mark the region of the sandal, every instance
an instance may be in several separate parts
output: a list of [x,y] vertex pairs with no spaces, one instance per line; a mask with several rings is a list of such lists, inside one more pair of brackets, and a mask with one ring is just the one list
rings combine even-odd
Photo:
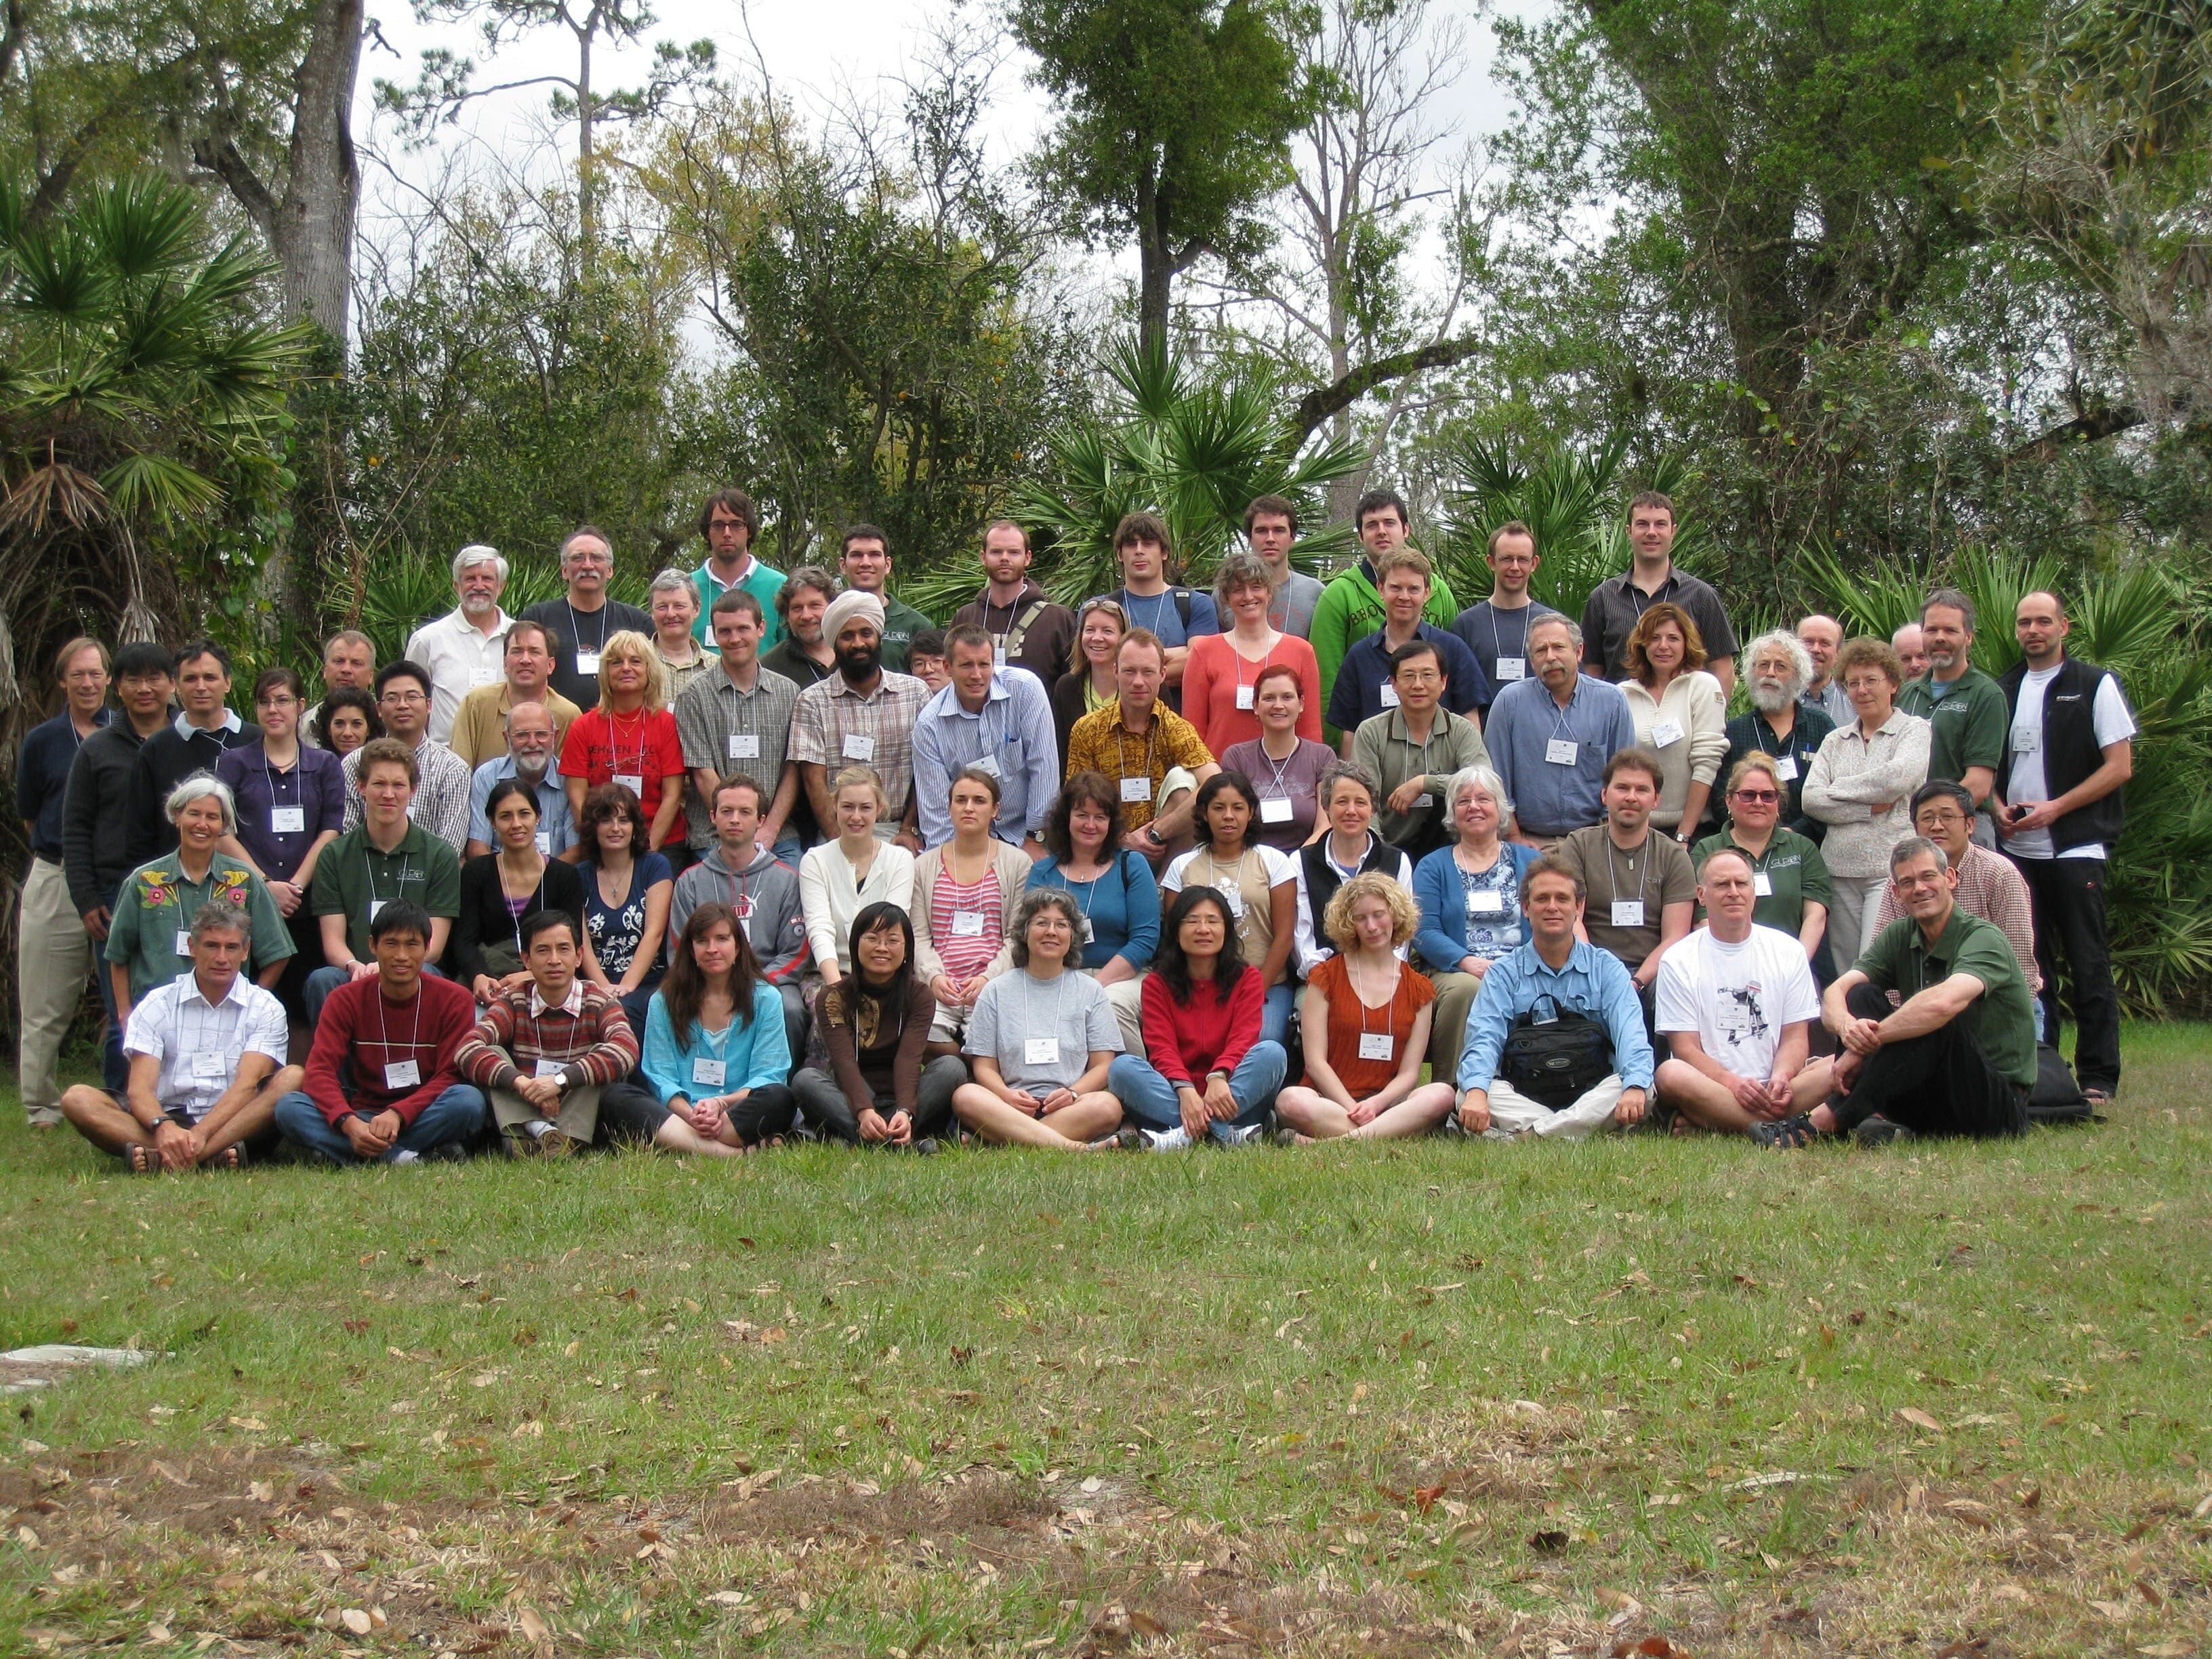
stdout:
[[1799,1114],[1777,1121],[1753,1125],[1750,1130],[1751,1139],[1760,1147],[1775,1150],[1800,1149],[1810,1145],[1819,1135],[1807,1115]]
[[240,1144],[234,1143],[225,1147],[199,1166],[205,1169],[234,1171],[243,1170],[247,1164],[248,1156],[245,1147]]
[[158,1150],[149,1143],[132,1142],[125,1149],[125,1161],[130,1172],[135,1176],[158,1176],[162,1173],[162,1164]]

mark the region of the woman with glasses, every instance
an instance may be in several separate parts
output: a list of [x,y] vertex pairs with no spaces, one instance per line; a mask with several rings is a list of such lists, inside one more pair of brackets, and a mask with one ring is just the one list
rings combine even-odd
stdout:
[[1825,934],[1832,894],[1832,880],[1819,847],[1808,838],[1779,824],[1787,796],[1776,757],[1754,752],[1738,761],[1725,783],[1726,827],[1695,845],[1692,860],[1699,872],[1712,853],[1728,848],[1739,852],[1751,861],[1754,884],[1753,924],[1786,932],[1797,939],[1810,959],[1817,956]]

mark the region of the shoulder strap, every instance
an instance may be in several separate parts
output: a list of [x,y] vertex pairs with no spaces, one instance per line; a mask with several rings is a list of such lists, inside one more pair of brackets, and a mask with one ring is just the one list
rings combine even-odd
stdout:
[[1190,587],[1178,586],[1173,589],[1176,610],[1188,635],[1193,605],[1193,595]]

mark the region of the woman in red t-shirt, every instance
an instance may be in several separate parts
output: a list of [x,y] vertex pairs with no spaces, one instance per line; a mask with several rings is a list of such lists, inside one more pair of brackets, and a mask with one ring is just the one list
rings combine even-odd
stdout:
[[1318,743],[1322,738],[1322,697],[1316,657],[1308,641],[1273,629],[1267,618],[1274,591],[1270,571],[1255,554],[1237,551],[1223,559],[1215,580],[1216,605],[1228,632],[1192,638],[1182,684],[1182,709],[1212,755],[1218,757],[1232,744],[1260,740],[1263,731],[1256,709],[1257,675],[1272,665],[1287,666],[1297,675],[1303,704],[1297,727],[1298,736]]
[[572,815],[580,823],[585,799],[592,788],[611,782],[625,785],[637,796],[648,825],[647,850],[660,850],[681,823],[684,769],[675,716],[667,711],[665,671],[644,635],[630,629],[611,635],[601,649],[599,704],[572,722],[562,744],[558,771],[566,781]]
[[1379,1139],[1425,1133],[1440,1125],[1454,1105],[1454,1086],[1449,1080],[1420,1085],[1419,1072],[1427,1053],[1436,993],[1431,981],[1396,954],[1416,933],[1420,915],[1405,887],[1389,877],[1372,871],[1355,877],[1340,887],[1323,912],[1324,928],[1339,950],[1310,974],[1301,1012],[1307,1083],[1281,1091],[1276,1111],[1303,1142],[1342,1137]]

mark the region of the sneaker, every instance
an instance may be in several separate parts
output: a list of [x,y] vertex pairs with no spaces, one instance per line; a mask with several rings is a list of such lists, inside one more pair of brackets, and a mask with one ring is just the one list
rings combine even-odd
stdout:
[[940,1150],[939,1142],[933,1137],[921,1137],[912,1141],[908,1149],[914,1156],[935,1156]]
[[1218,1144],[1225,1146],[1241,1146],[1253,1144],[1261,1136],[1264,1126],[1258,1124],[1239,1127],[1217,1121],[1209,1127],[1209,1137]]
[[421,1161],[421,1155],[413,1149],[403,1149],[395,1152],[389,1161],[393,1166],[402,1166],[416,1163]]
[[521,1133],[512,1137],[518,1151],[525,1154],[553,1157],[565,1156],[573,1150],[574,1142],[546,1119],[531,1120],[521,1127]]
[[1297,1131],[1286,1124],[1279,1124],[1265,1136],[1268,1143],[1278,1147],[1295,1147],[1300,1144],[1301,1138]]
[[1754,1123],[1748,1133],[1754,1144],[1763,1148],[1775,1150],[1799,1149],[1808,1146],[1819,1135],[1807,1115],[1799,1114],[1773,1121]]
[[1193,1144],[1188,1133],[1178,1126],[1165,1132],[1141,1129],[1137,1132],[1143,1137],[1143,1145],[1146,1150],[1157,1152],[1186,1150]]
[[1877,1114],[1862,1121],[1853,1133],[1856,1142],[1862,1146],[1884,1146],[1894,1140],[1914,1139],[1914,1132],[1906,1127]]
[[421,1154],[424,1162],[443,1162],[459,1163],[466,1161],[469,1156],[468,1149],[464,1144],[458,1142],[445,1142],[434,1146]]

